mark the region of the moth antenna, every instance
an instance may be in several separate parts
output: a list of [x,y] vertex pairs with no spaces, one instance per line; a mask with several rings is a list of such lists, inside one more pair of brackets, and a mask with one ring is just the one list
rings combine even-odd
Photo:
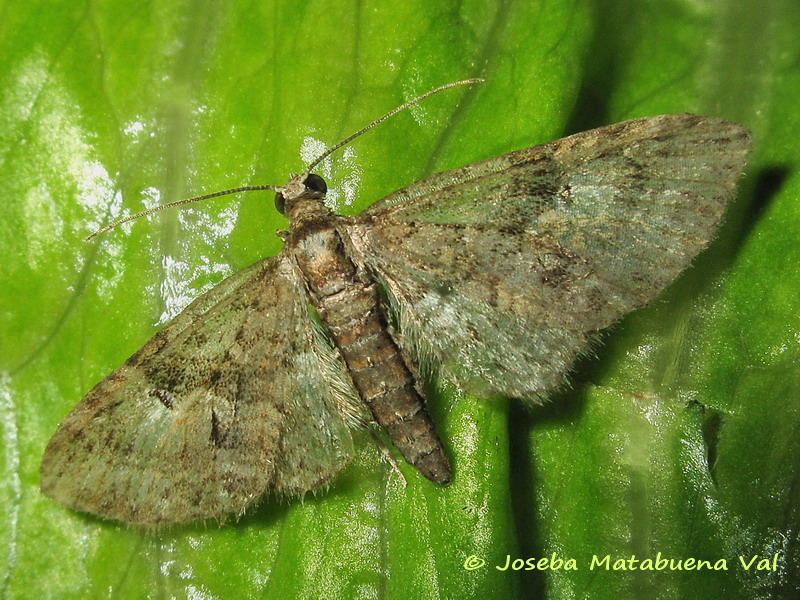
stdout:
[[154,207],[117,220],[105,226],[86,237],[83,241],[87,242],[100,235],[118,226],[141,217],[149,215],[165,209],[187,204],[216,197],[251,191],[278,190],[278,186],[266,185],[257,185],[253,186],[243,186],[194,197]]
[[[485,82],[479,78],[473,78],[450,83],[431,90],[397,107],[346,138],[326,151],[311,163],[304,172],[304,176],[308,175],[313,168],[334,152],[366,132],[400,112],[439,92],[458,86]],[[269,190],[280,191],[279,186],[265,185],[257,185],[255,186],[244,186],[194,197],[154,207],[117,220],[105,226],[86,237],[83,241],[87,242],[104,233],[125,223],[150,214],[166,209],[216,197],[244,192]]]
[[346,145],[356,138],[400,112],[420,102],[425,99],[442,91],[458,86],[485,82],[480,78],[473,78],[450,83],[431,90],[397,107],[359,130],[346,138],[326,151],[312,162],[305,170],[304,175],[309,174],[311,170],[315,167],[335,151]]

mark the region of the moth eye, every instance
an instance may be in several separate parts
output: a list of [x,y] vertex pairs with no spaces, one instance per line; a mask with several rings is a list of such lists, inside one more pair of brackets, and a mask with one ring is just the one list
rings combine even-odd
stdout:
[[305,188],[312,190],[310,191],[317,192],[323,194],[327,193],[327,185],[324,179],[320,176],[312,173],[308,175],[304,181]]
[[282,193],[279,192],[275,194],[275,207],[277,211],[281,214],[285,214],[285,199]]

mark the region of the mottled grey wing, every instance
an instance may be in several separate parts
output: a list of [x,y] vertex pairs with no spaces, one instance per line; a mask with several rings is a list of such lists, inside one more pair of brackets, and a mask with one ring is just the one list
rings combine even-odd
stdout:
[[132,523],[165,523],[240,514],[269,488],[288,493],[301,493],[319,486],[340,470],[353,454],[350,428],[357,416],[356,393],[336,354],[318,333],[309,315],[305,290],[290,261],[281,256],[264,260],[236,274],[196,300],[124,364],[93,388],[63,421],[47,446],[41,467],[41,487],[47,495],[70,508]]
[[749,147],[749,134],[739,126],[719,119],[687,115],[667,115],[624,122],[434,175],[386,197],[354,220],[350,233],[361,260],[385,283],[400,317],[399,344],[423,357],[442,363],[445,374],[466,390],[481,396],[495,393],[532,399],[558,384],[597,331],[607,327],[629,311],[643,305],[665,288],[709,242],[741,173]]

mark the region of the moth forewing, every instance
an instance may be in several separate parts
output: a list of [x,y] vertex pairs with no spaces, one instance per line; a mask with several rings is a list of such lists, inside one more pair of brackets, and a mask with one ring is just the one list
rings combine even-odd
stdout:
[[[384,198],[355,218],[337,217],[323,204],[327,184],[315,174],[294,175],[284,187],[253,186],[277,191],[276,205],[291,221],[280,256],[253,264],[200,297],[123,365],[94,387],[63,421],[47,446],[40,471],[43,492],[72,508],[131,523],[167,523],[242,513],[269,489],[293,495],[317,488],[341,470],[353,454],[351,429],[371,419],[384,428],[400,453],[427,478],[443,484],[450,479],[450,465],[425,407],[418,367],[432,364],[463,389],[480,396],[499,394],[536,400],[559,383],[597,332],[660,293],[711,239],[744,165],[750,138],[740,126],[718,119],[688,115],[668,115],[623,122],[431,176]],[[385,286],[400,330],[391,332],[375,280]],[[313,304],[332,345],[309,317],[308,303]]]
[[325,483],[347,463],[353,452],[347,417],[343,413],[341,388],[349,382],[335,351],[318,342],[308,315],[306,289],[295,279],[294,266],[283,257],[265,259],[221,283],[195,301],[123,365],[95,386],[62,422],[47,446],[41,466],[41,487],[47,495],[71,508],[130,523],[158,524],[240,514],[269,489],[297,495]]
[[713,237],[728,200],[733,196],[751,142],[745,129],[721,119],[688,115],[666,115],[627,121],[434,175],[392,194],[366,210],[352,226],[352,237],[368,266],[377,273],[402,309],[399,318],[410,350],[433,356],[454,383],[480,397],[494,393],[536,399],[558,384],[595,334],[628,312],[649,302],[680,274]]

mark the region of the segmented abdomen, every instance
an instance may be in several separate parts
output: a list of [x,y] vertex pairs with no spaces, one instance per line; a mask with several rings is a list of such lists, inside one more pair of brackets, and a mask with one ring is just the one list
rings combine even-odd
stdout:
[[449,482],[450,466],[421,397],[417,391],[415,378],[388,332],[376,285],[361,278],[356,267],[347,255],[341,239],[334,227],[308,232],[297,244],[297,260],[312,293],[312,301],[329,330],[348,368],[356,388],[378,423],[386,430],[394,444],[407,460],[429,479],[441,484]]

